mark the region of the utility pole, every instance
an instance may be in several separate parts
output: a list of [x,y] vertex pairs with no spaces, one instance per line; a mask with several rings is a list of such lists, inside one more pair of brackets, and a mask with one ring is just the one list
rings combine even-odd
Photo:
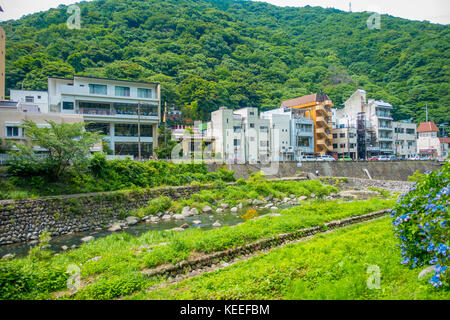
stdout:
[[167,102],[165,102],[164,117],[163,119],[164,123],[164,138],[165,148],[167,151],[167,125],[166,118],[167,106]]
[[426,122],[428,122],[428,108],[426,103]]
[[138,161],[141,161],[141,141],[140,124],[140,100],[138,103]]

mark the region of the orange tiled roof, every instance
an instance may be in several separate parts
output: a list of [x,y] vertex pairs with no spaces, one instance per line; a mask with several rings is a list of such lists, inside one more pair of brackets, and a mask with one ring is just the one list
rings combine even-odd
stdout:
[[301,97],[288,100],[282,102],[280,108],[293,107],[297,106],[311,103],[316,102],[322,102],[330,99],[327,95],[317,94],[310,94],[312,95],[303,96]]
[[424,132],[439,132],[439,130],[435,123],[431,121],[427,122],[424,122],[420,124],[417,130],[417,132],[421,133]]
[[442,137],[444,138],[439,138],[441,144],[442,143],[450,143],[450,137]]

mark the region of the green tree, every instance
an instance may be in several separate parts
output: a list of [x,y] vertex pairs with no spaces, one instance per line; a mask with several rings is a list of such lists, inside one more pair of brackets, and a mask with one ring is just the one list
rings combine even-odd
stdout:
[[[21,144],[15,144],[19,151],[12,151],[14,158],[10,169],[13,173],[20,174],[20,170],[24,161],[31,158],[45,163],[48,178],[57,179],[68,170],[71,165],[80,167],[83,166],[86,168],[89,162],[88,155],[90,155],[90,148],[96,143],[101,142],[101,135],[85,131],[85,124],[82,122],[72,124],[62,123],[56,123],[52,121],[48,121],[49,127],[38,127],[36,123],[26,120],[22,126],[25,131],[25,135],[29,138],[30,146],[26,146]],[[45,157],[37,158],[32,147],[37,146],[46,150],[47,154]]]

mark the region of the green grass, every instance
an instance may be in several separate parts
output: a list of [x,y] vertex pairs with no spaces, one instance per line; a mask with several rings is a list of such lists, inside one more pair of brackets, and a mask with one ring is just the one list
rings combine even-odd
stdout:
[[[418,280],[419,269],[408,269],[400,263],[401,257],[389,218],[360,225],[353,226],[324,235],[319,235],[310,240],[278,249],[243,262],[239,262],[229,267],[182,281],[181,283],[150,292],[143,291],[133,295],[128,299],[446,299],[450,299],[450,293],[444,289],[435,289],[427,284],[428,278]],[[367,282],[370,275],[367,271],[369,266],[378,266],[381,272],[380,281],[380,289],[368,289]]]
[[[337,201],[327,202],[317,201],[281,211],[282,215],[278,217],[265,217],[261,219],[248,221],[235,227],[225,227],[215,230],[189,229],[183,232],[176,232],[150,231],[138,237],[122,233],[115,234],[83,245],[78,249],[40,259],[30,256],[10,262],[21,270],[19,273],[29,274],[34,284],[34,290],[30,291],[28,297],[32,298],[41,297],[48,298],[50,292],[66,289],[67,268],[71,263],[80,267],[82,279],[97,277],[96,282],[81,290],[75,298],[90,299],[108,299],[130,293],[130,287],[137,289],[162,281],[156,278],[148,279],[135,273],[145,268],[149,268],[168,263],[175,263],[187,258],[193,253],[219,251],[279,234],[322,224],[329,221],[368,213],[393,206],[393,201],[375,198],[366,201],[348,202],[344,203]],[[142,245],[155,245],[166,241],[166,246],[158,246],[149,250],[142,250],[139,254],[134,249]],[[97,261],[89,261],[94,257],[103,257]],[[119,288],[127,288],[123,293]],[[117,288],[111,292],[110,287]]]

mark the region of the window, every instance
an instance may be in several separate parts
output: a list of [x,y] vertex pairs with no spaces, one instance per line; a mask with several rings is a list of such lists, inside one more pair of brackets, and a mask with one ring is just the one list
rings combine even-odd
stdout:
[[353,133],[349,133],[349,138],[354,138],[355,136],[355,134]]
[[254,123],[250,123],[250,128],[254,128],[255,126],[255,124]]
[[6,136],[9,137],[18,137],[19,135],[19,127],[6,127],[7,133],[6,131]]
[[130,96],[130,89],[131,88],[127,87],[116,86],[115,89],[115,95],[118,96],[126,96],[126,97]]
[[260,147],[268,147],[268,141],[260,141]]
[[238,139],[234,139],[234,146],[236,147],[240,146],[240,140]]
[[143,98],[152,98],[152,89],[150,89],[138,88],[138,97]]
[[72,102],[68,102],[64,101],[62,104],[62,109],[65,110],[73,110],[74,108],[74,103]]
[[267,126],[260,126],[260,130],[263,132],[268,132],[269,130]]
[[333,138],[336,139],[337,139],[338,135],[337,134],[333,134]]
[[340,148],[343,149],[346,147],[346,144],[340,144]]
[[107,95],[107,86],[105,85],[93,84],[89,84],[90,94],[96,94],[103,95]]
[[104,135],[109,135],[109,124],[107,123],[88,123],[86,126],[86,131],[91,132],[99,132]]
[[[118,155],[132,155],[137,158],[139,152],[137,151],[139,150],[138,143],[120,143],[116,142],[115,145],[115,154]],[[144,158],[149,158],[153,153],[153,147],[152,143],[141,143],[141,156]]]
[[34,97],[32,96],[26,96],[25,98],[25,102],[33,103],[34,101]]
[[233,132],[236,133],[240,133],[241,131],[241,127],[239,126],[234,126],[233,128]]
[[345,138],[345,133],[340,133],[340,138]]
[[[138,136],[138,125],[136,124],[115,124],[115,136],[136,137]],[[153,135],[153,126],[151,125],[141,125],[140,127],[140,131],[141,137],[152,137]]]
[[250,116],[254,116],[254,112],[250,112],[250,114],[249,112]]
[[41,99],[41,96],[37,96],[38,99]]
[[415,129],[406,129],[406,133],[410,135],[414,135],[415,133]]
[[337,149],[338,147],[338,145],[337,144],[333,144],[333,149]]

